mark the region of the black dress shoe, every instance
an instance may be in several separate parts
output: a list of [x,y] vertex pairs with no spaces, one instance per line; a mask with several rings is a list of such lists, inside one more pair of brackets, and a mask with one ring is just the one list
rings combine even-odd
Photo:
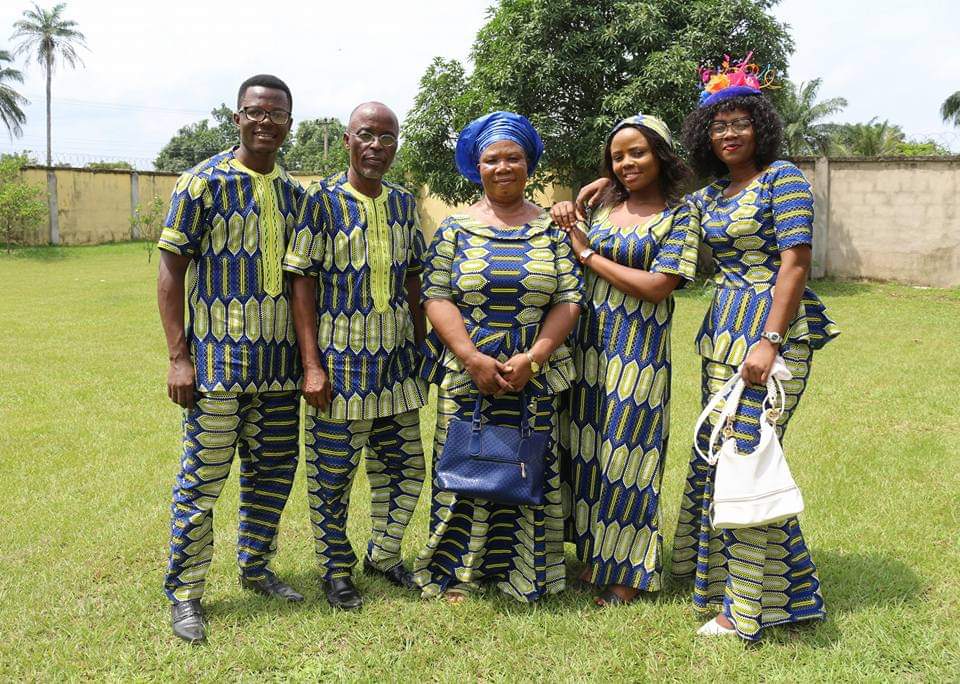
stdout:
[[321,586],[324,593],[329,604],[334,608],[345,610],[359,610],[362,606],[362,597],[354,585],[350,577],[343,577],[322,581]]
[[276,578],[276,576],[268,572],[263,579],[251,579],[241,575],[239,581],[242,588],[250,590],[267,597],[281,599],[290,602],[300,602],[304,600],[304,597],[289,586]]
[[388,570],[381,570],[375,566],[368,558],[364,558],[363,568],[365,572],[382,576],[395,586],[412,591],[419,591],[419,587],[416,584],[413,577],[413,573],[405,568],[402,563],[398,563]]
[[173,632],[177,637],[191,643],[198,643],[206,640],[206,627],[201,604],[199,599],[193,599],[172,604],[171,608]]

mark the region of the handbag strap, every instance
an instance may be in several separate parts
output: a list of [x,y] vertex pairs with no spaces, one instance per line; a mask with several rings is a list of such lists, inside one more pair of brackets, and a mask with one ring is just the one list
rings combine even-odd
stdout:
[[[746,385],[738,369],[711,398],[698,418],[694,431],[694,449],[698,455],[711,465],[717,464],[719,450],[715,447],[722,433],[726,440],[733,438],[733,421]],[[767,391],[762,408],[761,417],[774,425],[785,410],[786,398],[782,382],[777,376],[771,373],[766,382]],[[700,448],[698,436],[702,426],[722,402],[720,412],[711,432],[706,455]]]
[[[530,420],[530,414],[527,401],[527,395],[521,391],[519,398],[521,406],[520,427],[521,437],[526,438],[531,433]],[[479,391],[475,401],[472,422],[472,429],[474,433],[479,433],[482,428],[482,415],[481,408],[483,395]],[[537,402],[537,397],[533,397],[533,401]]]

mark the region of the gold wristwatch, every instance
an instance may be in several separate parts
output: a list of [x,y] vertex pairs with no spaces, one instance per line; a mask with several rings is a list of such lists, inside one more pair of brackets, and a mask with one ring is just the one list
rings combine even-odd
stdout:
[[527,350],[525,354],[530,363],[531,371],[533,375],[539,374],[541,370],[541,366],[535,359],[531,351]]

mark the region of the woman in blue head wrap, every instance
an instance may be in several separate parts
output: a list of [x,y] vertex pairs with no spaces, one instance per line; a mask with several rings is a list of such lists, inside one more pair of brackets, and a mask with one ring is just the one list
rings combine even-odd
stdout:
[[[483,186],[483,197],[465,210],[442,221],[425,256],[421,298],[433,328],[424,345],[423,377],[438,385],[438,412],[435,437],[434,478],[429,541],[414,563],[414,575],[424,597],[444,595],[454,603],[482,584],[491,583],[518,600],[531,601],[564,588],[563,527],[559,466],[556,451],[558,393],[568,388],[575,372],[570,349],[564,344],[578,317],[583,300],[581,275],[566,235],[553,224],[548,213],[523,197],[528,175],[533,172],[544,148],[538,134],[526,118],[509,112],[495,112],[473,121],[460,133],[455,160],[463,176]],[[534,430],[548,433],[550,445],[544,458],[544,504],[539,506],[506,505],[442,490],[436,478],[436,463],[444,449],[448,426],[454,418],[470,420],[479,392],[484,424],[519,426],[522,401],[528,405]]]
[[[670,330],[674,307],[673,290],[695,277],[699,232],[681,195],[690,171],[673,150],[673,138],[666,124],[654,116],[639,114],[614,125],[605,142],[603,165],[611,186],[598,210],[585,222],[568,228],[574,248],[584,268],[588,304],[574,335],[574,354],[578,373],[561,419],[564,480],[573,495],[566,535],[576,546],[578,558],[585,566],[579,580],[603,588],[595,602],[600,606],[629,602],[643,592],[657,592],[662,586],[662,545],[660,493],[669,432],[670,365]],[[553,209],[559,216],[573,211],[572,203],[562,203]]]

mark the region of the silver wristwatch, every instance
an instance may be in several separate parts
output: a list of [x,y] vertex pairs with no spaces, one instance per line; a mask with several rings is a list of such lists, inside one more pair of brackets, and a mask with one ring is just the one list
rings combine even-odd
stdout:
[[776,345],[781,345],[783,341],[783,336],[777,332],[773,331],[763,331],[760,336],[765,339]]
[[587,247],[587,248],[580,252],[578,256],[578,259],[582,265],[585,261],[596,252],[591,248]]

